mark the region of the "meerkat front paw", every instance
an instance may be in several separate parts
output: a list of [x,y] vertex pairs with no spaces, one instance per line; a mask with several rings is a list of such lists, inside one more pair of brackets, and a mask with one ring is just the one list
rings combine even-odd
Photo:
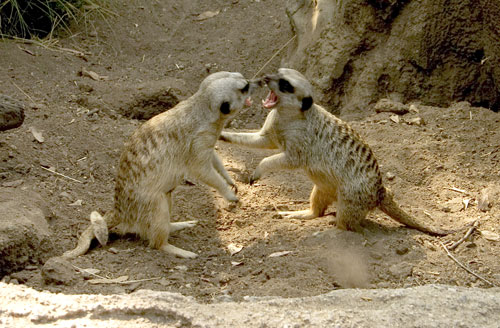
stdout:
[[224,208],[224,210],[229,211],[227,212],[232,212],[240,206],[241,206],[241,203],[239,199],[237,198],[234,200],[229,200],[225,203]]
[[256,170],[251,176],[249,180],[249,184],[252,185],[258,180],[259,180],[261,176],[259,172]]
[[238,193],[238,189],[236,184],[232,182],[230,183],[229,184],[234,193],[236,194]]

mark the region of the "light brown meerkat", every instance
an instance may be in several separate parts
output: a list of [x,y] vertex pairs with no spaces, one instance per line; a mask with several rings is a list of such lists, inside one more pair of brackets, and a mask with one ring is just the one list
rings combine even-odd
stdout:
[[115,226],[120,233],[136,233],[142,238],[148,240],[150,246],[184,258],[195,258],[197,254],[171,245],[168,241],[169,234],[178,230],[194,226],[198,221],[170,222],[172,207],[172,192],[183,180],[185,176],[193,177],[215,189],[229,202],[237,203],[236,186],[224,167],[214,148],[216,142],[225,122],[245,106],[251,105],[250,96],[256,86],[256,82],[249,82],[240,73],[230,72],[219,72],[210,75],[203,80],[197,92],[171,109],[152,118],[136,129],[124,147],[117,171],[113,208],[102,217],[98,212],[91,212],[92,222],[105,220],[104,235],[100,237],[91,225],[80,237],[76,248],[63,254],[63,257],[72,258],[86,253],[93,238],[97,237],[102,244],[106,244],[108,231]]
[[310,219],[323,216],[328,206],[333,202],[337,201],[336,226],[345,230],[362,231],[361,223],[365,218],[369,211],[377,207],[397,221],[409,227],[434,235],[445,235],[449,232],[427,226],[419,222],[400,208],[393,198],[392,192],[384,186],[378,164],[371,149],[349,125],[313,102],[313,88],[309,81],[300,73],[292,69],[280,68],[277,74],[264,77],[264,81],[270,90],[268,97],[263,103],[263,108],[272,109],[260,131],[245,133],[222,131],[220,139],[231,143],[258,148],[279,149],[279,153],[265,158],[259,163],[250,180],[251,184],[268,171],[284,169],[302,168],[314,184],[310,199],[310,208],[302,211],[279,212],[284,218]]

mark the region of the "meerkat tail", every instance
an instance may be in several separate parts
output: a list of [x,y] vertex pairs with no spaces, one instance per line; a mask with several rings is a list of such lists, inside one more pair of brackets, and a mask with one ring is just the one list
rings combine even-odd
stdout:
[[[92,224],[86,229],[83,232],[80,236],[76,247],[72,250],[66,252],[61,256],[68,259],[75,258],[86,253],[90,247],[92,240],[96,237],[96,233],[98,233],[98,239],[101,244],[105,244],[107,241],[107,236],[108,231],[119,223],[114,217],[114,213],[115,212],[111,211],[102,216],[97,212],[91,212],[91,220]],[[102,225],[100,225],[99,230],[96,229],[96,225],[93,223],[97,221],[104,221],[106,230],[105,232]]]
[[389,189],[385,188],[384,195],[379,205],[379,208],[393,219],[407,226],[431,235],[438,236],[443,236],[452,233],[444,230],[428,227],[419,222],[414,218],[402,209],[401,209],[394,199],[393,193]]

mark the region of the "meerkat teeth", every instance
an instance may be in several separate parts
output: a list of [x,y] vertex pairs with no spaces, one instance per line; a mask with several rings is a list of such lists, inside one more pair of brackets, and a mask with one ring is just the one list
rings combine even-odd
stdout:
[[249,107],[250,106],[253,104],[253,100],[250,98],[252,97],[248,97],[245,101],[245,105]]

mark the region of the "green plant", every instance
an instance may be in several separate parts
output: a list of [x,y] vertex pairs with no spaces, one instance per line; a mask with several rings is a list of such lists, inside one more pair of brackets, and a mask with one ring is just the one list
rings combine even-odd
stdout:
[[4,36],[14,36],[24,38],[30,38],[34,37],[43,38],[52,34],[57,29],[61,28],[68,29],[68,24],[72,21],[78,20],[78,17],[86,17],[89,12],[97,11],[102,7],[96,2],[99,0],[0,0],[0,33]]

